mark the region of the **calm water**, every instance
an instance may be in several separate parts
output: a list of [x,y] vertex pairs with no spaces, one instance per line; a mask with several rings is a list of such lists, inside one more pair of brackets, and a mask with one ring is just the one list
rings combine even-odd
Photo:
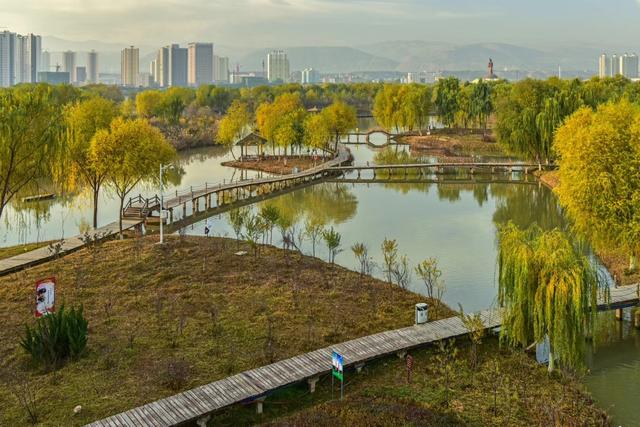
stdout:
[[[307,187],[254,205],[254,210],[266,203],[273,204],[296,223],[296,231],[301,231],[305,221],[310,220],[335,228],[342,236],[342,250],[335,262],[348,268],[357,269],[357,262],[349,247],[360,241],[368,246],[370,255],[377,264],[373,274],[382,278],[382,257],[380,246],[384,238],[397,239],[400,254],[406,254],[412,267],[425,258],[436,257],[446,285],[445,302],[455,309],[459,303],[469,312],[494,306],[497,291],[495,233],[498,225],[511,220],[524,227],[534,222],[546,229],[566,226],[565,219],[555,197],[551,191],[535,182],[523,182],[518,174],[502,176],[514,183],[443,182],[412,184],[353,184],[329,182]],[[584,380],[597,401],[613,415],[617,425],[639,426],[638,401],[640,394],[640,333],[624,322],[603,321],[597,336],[598,345],[588,359],[592,373]],[[71,236],[89,227],[92,214],[90,199],[84,194],[63,200],[27,205],[19,203],[12,205],[0,221],[0,246]],[[209,182],[214,183],[240,178],[240,172],[221,166],[221,162],[232,158],[230,151],[219,148],[205,148],[180,154],[165,194]],[[100,201],[99,226],[117,219],[118,201],[109,191],[104,191]],[[235,236],[225,215],[209,218],[214,235]],[[357,163],[373,162],[375,150],[367,147],[350,145]],[[205,220],[187,228],[187,234],[203,235]],[[157,194],[154,186],[142,185],[131,194]],[[426,288],[414,275],[410,283],[411,289],[424,294]],[[327,253],[323,242],[316,245],[316,256],[326,259]],[[300,245],[305,253],[312,253],[312,243],[307,239]],[[274,229],[273,244],[280,245],[280,233]],[[384,141],[382,135],[373,137],[376,144]],[[258,174],[249,171],[250,178]]]

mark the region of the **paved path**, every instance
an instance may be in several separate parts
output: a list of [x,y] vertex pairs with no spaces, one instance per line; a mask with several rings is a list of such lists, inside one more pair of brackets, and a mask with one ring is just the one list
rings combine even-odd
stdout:
[[[5,275],[31,267],[45,262],[51,260],[54,256],[47,245],[29,252],[0,260],[0,276]],[[80,234],[69,238],[65,239],[61,249],[60,255],[64,255],[79,249],[85,245]],[[115,234],[119,232],[119,223],[116,221],[105,226],[99,228],[90,232],[93,236],[98,235],[106,237]],[[127,219],[123,221],[123,230],[127,230],[135,227],[142,223],[143,219],[137,220],[131,220]]]
[[[445,339],[466,335],[468,331],[458,316],[446,319],[379,333],[359,338],[297,356],[231,376],[112,416],[88,425],[92,427],[146,426],[163,427],[175,426],[206,419],[206,416],[231,405],[259,399],[280,388],[304,381],[316,381],[319,376],[330,372],[332,351],[336,351],[344,356],[344,366],[355,366],[377,358],[397,354]],[[601,310],[637,305],[639,301],[637,285],[612,289],[609,302],[600,301],[599,306]],[[480,312],[484,324],[487,329],[498,327],[501,323],[499,310],[487,310]]]

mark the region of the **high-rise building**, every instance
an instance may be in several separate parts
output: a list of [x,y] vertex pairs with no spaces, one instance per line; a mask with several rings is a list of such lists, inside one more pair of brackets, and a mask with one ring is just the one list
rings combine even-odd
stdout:
[[75,73],[76,71],[76,53],[72,51],[63,51],[62,70],[64,72],[68,72],[70,77],[70,82],[73,83],[77,81]]
[[41,59],[40,70],[46,72],[51,71],[51,56],[50,52],[46,51],[43,51],[41,55]]
[[284,82],[288,82],[290,73],[289,61],[285,52],[281,50],[275,50],[267,55],[267,77],[270,82],[275,82],[279,81]]
[[320,81],[320,73],[316,70],[312,68],[307,68],[302,71],[301,83],[304,84],[312,84],[319,83]]
[[222,83],[229,83],[229,58],[227,57],[214,56],[214,81]]
[[168,47],[168,86],[187,86],[188,80],[188,56],[186,48],[182,48],[177,44],[173,44]]
[[628,78],[633,79],[638,78],[638,56],[635,54],[629,54],[625,53],[624,55],[620,56],[620,74]]
[[86,66],[77,66],[76,69],[76,74],[77,82],[78,84],[82,84],[86,83],[87,79],[87,70]]
[[91,50],[91,51],[87,53],[87,59],[86,68],[87,76],[86,81],[90,84],[94,84],[98,83],[98,73],[99,75],[98,66],[98,54],[95,50]]
[[187,47],[188,53],[188,84],[191,86],[198,86],[204,84],[209,84],[213,82],[214,70],[213,71],[214,64],[213,47],[213,43],[197,43],[189,43]]
[[138,86],[139,64],[139,49],[131,46],[122,50],[121,57],[121,83],[123,86],[134,87]]
[[599,58],[598,63],[598,74],[599,78],[604,78],[608,76],[610,71],[610,61],[606,54],[602,54]]
[[157,64],[157,60],[155,59],[150,62],[149,66],[150,84],[152,85],[157,84],[156,75]]
[[613,54],[610,61],[610,68],[609,75],[610,77],[614,77],[619,74],[620,74],[620,64],[619,57],[615,54]]
[[155,83],[160,87],[168,87],[169,51],[169,47],[164,47],[159,49],[156,59],[155,63],[154,76]]
[[16,54],[17,34],[8,31],[0,32],[0,87],[8,87],[13,85],[17,82],[15,76],[16,70]]

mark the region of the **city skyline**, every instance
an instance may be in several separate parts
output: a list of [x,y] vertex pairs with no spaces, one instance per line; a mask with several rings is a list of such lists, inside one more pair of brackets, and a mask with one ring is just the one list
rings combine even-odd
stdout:
[[[464,0],[452,4],[443,0],[377,0],[374,7],[362,0],[341,1],[327,0],[220,0],[215,3],[203,0],[190,0],[178,3],[165,0],[152,2],[145,0],[133,3],[122,0],[84,2],[81,9],[73,0],[27,0],[18,4],[10,3],[3,7],[7,21],[18,32],[32,32],[79,41],[104,40],[125,45],[161,45],[205,39],[213,39],[222,44],[241,46],[337,45],[342,46],[389,40],[417,40],[446,41],[454,43],[493,42],[515,43],[539,47],[556,45],[559,38],[565,43],[591,44],[616,48],[640,37],[640,30],[635,24],[640,16],[640,3],[635,0],[592,1],[588,3],[571,0],[559,4],[550,0],[533,3],[522,1],[487,0],[483,2]],[[538,31],[544,21],[545,32]]]

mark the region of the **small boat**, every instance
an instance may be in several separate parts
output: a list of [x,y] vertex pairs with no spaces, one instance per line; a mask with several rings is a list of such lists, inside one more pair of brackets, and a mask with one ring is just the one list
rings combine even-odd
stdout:
[[25,197],[21,200],[24,202],[35,202],[54,199],[56,195],[52,193],[44,193],[46,194],[42,194],[31,196]]

